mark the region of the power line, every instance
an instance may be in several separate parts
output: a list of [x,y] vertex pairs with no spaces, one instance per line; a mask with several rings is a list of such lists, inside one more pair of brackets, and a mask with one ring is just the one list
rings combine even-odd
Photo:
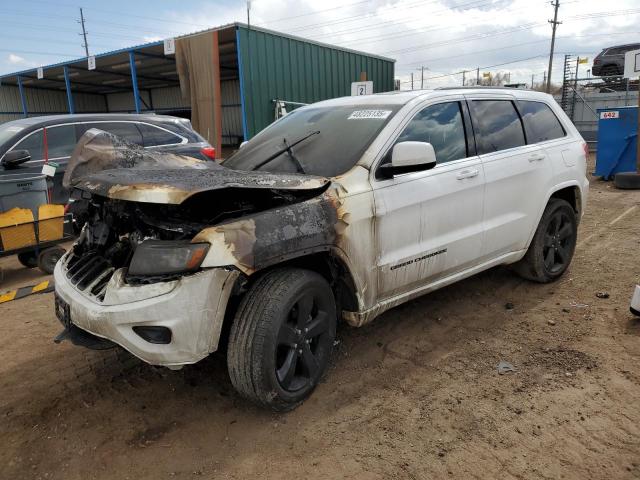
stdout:
[[[409,63],[400,64],[396,64],[396,67],[419,65],[426,63],[431,63],[443,60],[468,56],[505,50],[508,49],[547,42],[547,38],[541,40],[537,40],[510,45],[503,47],[481,50],[455,55],[450,55],[437,58],[431,58]],[[555,37],[559,40],[577,38],[588,38],[600,36],[626,35],[633,34],[640,34],[640,31],[627,31],[623,32],[603,33],[598,34],[576,35]]]

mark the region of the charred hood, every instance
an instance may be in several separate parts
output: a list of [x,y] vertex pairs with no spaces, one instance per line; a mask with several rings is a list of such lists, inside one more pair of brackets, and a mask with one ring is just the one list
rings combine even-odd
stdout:
[[329,179],[318,176],[230,170],[212,161],[204,161],[181,155],[145,149],[124,141],[118,137],[103,131],[93,129],[84,134],[73,152],[62,183],[68,188],[74,187],[89,193],[117,200],[164,204],[179,204],[196,194],[230,188],[239,189],[290,191],[323,191],[329,185]]

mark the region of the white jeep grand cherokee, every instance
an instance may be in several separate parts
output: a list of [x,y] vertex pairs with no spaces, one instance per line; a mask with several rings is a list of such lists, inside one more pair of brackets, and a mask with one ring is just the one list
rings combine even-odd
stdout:
[[537,282],[552,282],[567,270],[575,248],[577,227],[587,199],[586,143],[550,95],[510,89],[443,89],[334,99],[295,110],[253,138],[221,166],[171,154],[145,151],[102,131],[90,130],[77,146],[65,176],[65,184],[89,203],[89,219],[72,250],[60,260],[55,270],[57,315],[66,329],[58,336],[95,349],[119,345],[148,363],[175,368],[198,361],[220,348],[226,351],[230,378],[241,395],[276,410],[288,410],[300,404],[312,391],[327,369],[339,319],[359,327],[394,306],[497,265],[513,263],[518,274]]

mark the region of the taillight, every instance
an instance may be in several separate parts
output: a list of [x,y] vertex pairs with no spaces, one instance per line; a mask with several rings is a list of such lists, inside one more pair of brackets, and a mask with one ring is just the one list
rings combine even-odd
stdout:
[[215,161],[216,159],[216,149],[213,147],[205,147],[201,149],[201,153],[210,159]]
[[587,158],[588,160],[589,154],[589,147],[587,143],[588,142],[583,142],[582,145],[585,156],[585,158]]
[[594,58],[593,65],[598,65],[600,63],[600,59],[596,58],[595,60]]

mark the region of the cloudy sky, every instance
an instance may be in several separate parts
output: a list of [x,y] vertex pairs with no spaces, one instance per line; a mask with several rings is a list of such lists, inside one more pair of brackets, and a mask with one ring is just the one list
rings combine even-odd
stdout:
[[[420,86],[421,66],[425,67],[424,74],[426,87],[462,84],[462,71],[469,71],[466,76],[474,76],[477,66],[484,72],[509,72],[513,82],[540,82],[547,67],[551,28],[547,21],[554,15],[550,1],[530,0],[252,0],[251,5],[251,23],[315,40],[396,58],[396,77],[401,79],[403,88],[409,88],[412,71],[416,88]],[[45,0],[22,0],[18,2],[1,2],[0,7],[2,25],[0,55],[0,73],[7,73],[82,57],[78,4],[83,6],[87,25],[90,51],[94,54],[190,32],[235,21],[246,21],[246,2],[227,0],[216,1],[122,0],[81,0],[77,2]],[[605,46],[640,41],[640,3],[636,0],[560,0],[558,36],[552,80],[560,82],[564,53],[589,57],[590,61]],[[582,77],[591,63],[582,66]]]

